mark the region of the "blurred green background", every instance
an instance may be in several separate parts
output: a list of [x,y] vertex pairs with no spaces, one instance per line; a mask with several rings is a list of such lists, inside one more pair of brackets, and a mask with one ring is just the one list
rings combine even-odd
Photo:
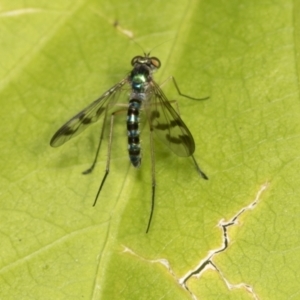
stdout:
[[[0,177],[0,299],[284,299],[299,299],[299,229],[300,224],[299,185],[300,112],[299,101],[299,4],[291,1],[146,1],[17,1],[2,1],[0,9],[0,98],[1,104]],[[96,207],[91,207],[105,169],[108,143],[105,137],[96,168],[92,174],[85,176],[81,174],[92,162],[102,124],[93,125],[79,137],[56,149],[49,147],[50,138],[61,125],[125,76],[131,69],[130,62],[133,56],[142,55],[144,51],[160,58],[163,67],[155,74],[156,82],[161,83],[171,75],[175,77],[183,93],[198,97],[210,96],[208,101],[194,101],[180,97],[170,82],[162,88],[171,101],[177,99],[182,117],[192,133],[196,143],[195,157],[209,178],[207,182],[198,176],[190,159],[178,157],[160,143],[156,142],[156,204],[150,233],[144,234],[150,211],[151,191],[151,171],[148,132],[146,126],[142,133],[143,162],[139,171],[131,167],[128,159],[125,117],[118,117],[115,125],[110,172]],[[227,241],[219,224],[222,220],[233,224],[227,228]],[[189,277],[193,271],[199,275]],[[260,193],[267,183],[266,191]]]

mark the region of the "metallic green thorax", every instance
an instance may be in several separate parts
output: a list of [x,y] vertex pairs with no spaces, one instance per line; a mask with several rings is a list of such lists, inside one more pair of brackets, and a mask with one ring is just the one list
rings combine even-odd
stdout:
[[147,80],[145,74],[135,74],[132,78],[132,85],[133,89],[139,92],[145,92],[145,83]]

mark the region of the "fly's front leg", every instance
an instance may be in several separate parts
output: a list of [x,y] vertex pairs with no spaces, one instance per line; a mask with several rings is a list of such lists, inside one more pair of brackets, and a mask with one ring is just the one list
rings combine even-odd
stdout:
[[177,83],[174,77],[173,76],[169,76],[160,86],[160,87],[162,86],[171,80],[172,80],[175,87],[177,91],[180,96],[194,100],[205,100],[209,99],[209,97],[199,98],[192,97],[188,95],[181,93],[181,92]]

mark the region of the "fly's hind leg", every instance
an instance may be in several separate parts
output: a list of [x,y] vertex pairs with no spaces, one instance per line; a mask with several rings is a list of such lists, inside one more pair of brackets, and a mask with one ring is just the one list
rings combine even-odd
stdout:
[[152,183],[152,190],[151,207],[150,214],[146,231],[147,234],[149,231],[153,215],[155,202],[155,191],[156,187],[155,170],[155,158],[154,149],[153,134],[153,130],[154,129],[150,128],[150,139],[151,165]]

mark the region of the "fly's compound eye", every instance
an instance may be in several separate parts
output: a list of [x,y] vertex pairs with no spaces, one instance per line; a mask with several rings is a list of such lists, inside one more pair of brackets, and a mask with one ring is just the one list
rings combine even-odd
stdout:
[[135,56],[131,61],[131,65],[133,66],[143,58],[142,56]]
[[158,69],[159,67],[160,69],[161,63],[159,59],[155,57],[151,57],[150,59],[151,61],[151,65],[152,65],[156,68]]

